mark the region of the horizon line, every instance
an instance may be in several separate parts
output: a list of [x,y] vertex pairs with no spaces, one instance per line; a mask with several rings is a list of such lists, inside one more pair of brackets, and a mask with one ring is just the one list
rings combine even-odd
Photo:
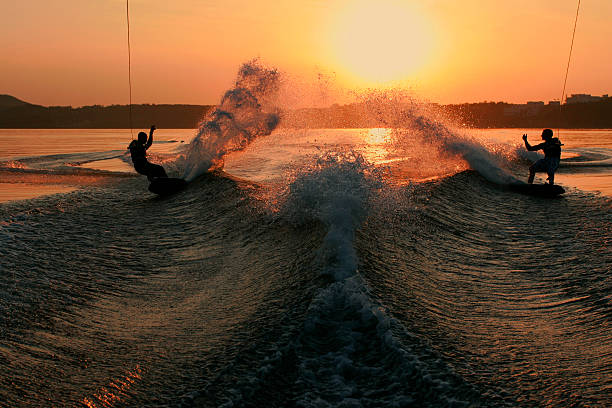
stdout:
[[[149,102],[139,103],[112,103],[107,105],[93,103],[95,104],[72,106],[74,105],[45,105],[28,102],[13,95],[7,94],[0,94],[0,97],[8,97],[13,98],[22,103],[33,106],[39,106],[49,108],[53,108],[58,107],[75,109],[87,107],[101,107],[124,106],[136,106],[140,105],[151,106],[167,105],[172,106],[217,106],[219,103],[153,103]],[[425,105],[439,105],[443,106],[448,105],[483,104],[499,103],[511,105],[525,105],[535,103],[543,103],[549,105],[559,103],[558,99],[552,99],[547,102],[540,100],[531,100],[521,103],[488,100],[484,100],[473,102],[466,101],[462,102],[446,103],[435,102],[426,100],[418,102]],[[609,94],[595,95],[583,93],[574,93],[566,97],[565,103],[560,103],[562,105],[567,105],[567,98],[575,96],[584,96],[603,99],[612,99]],[[359,102],[352,102],[343,104],[333,103],[324,107],[331,107],[335,105],[343,106],[355,104],[359,104]],[[307,107],[295,108],[297,109],[320,108],[312,106]]]

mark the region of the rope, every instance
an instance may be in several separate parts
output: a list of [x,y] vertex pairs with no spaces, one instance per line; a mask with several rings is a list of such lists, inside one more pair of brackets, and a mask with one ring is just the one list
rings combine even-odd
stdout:
[[134,137],[133,133],[132,110],[132,92],[131,69],[131,54],[130,33],[130,29],[129,6],[129,0],[126,0],[126,9],[127,31],[127,37],[128,59],[128,72],[129,94],[129,117],[130,133],[133,141]]
[[[578,0],[578,5],[576,11],[575,19],[572,36],[568,59],[563,87],[560,102],[560,110],[559,108],[560,117],[561,119],[561,108],[565,95],[565,93],[570,64],[572,53],[575,36],[578,18],[581,0]],[[559,134],[559,128],[557,133]]]

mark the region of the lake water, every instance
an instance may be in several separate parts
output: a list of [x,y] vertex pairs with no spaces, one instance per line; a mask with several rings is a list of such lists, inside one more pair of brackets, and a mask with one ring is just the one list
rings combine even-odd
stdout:
[[[75,167],[135,175],[126,147],[135,135],[126,129],[0,129],[0,197],[0,201],[20,200],[58,192],[65,192],[93,183],[102,183],[108,180],[69,173]],[[403,158],[388,159],[385,146],[389,138],[383,129],[327,129],[323,130],[280,130],[267,137],[258,139],[246,151],[226,157],[225,169],[228,173],[256,181],[263,181],[281,176],[291,164],[328,146],[340,144],[351,146],[367,143],[368,149],[363,150],[368,158],[378,164],[398,167],[398,162]],[[562,129],[560,135],[563,145],[562,163],[555,178],[557,184],[612,196],[612,130],[568,130]],[[148,154],[164,156],[160,160],[174,157],[196,134],[196,129],[160,129],[155,134],[155,141]],[[540,143],[540,129],[480,129],[467,131],[470,136],[490,144],[496,143],[511,146],[522,146],[521,134],[529,133],[531,144]],[[411,154],[432,155],[426,150],[419,150],[417,140]],[[517,176],[527,179],[528,161],[522,173],[517,170]],[[408,169],[406,180],[414,180],[414,169]],[[430,173],[439,174],[437,167]],[[460,169],[470,167],[459,165]],[[20,173],[16,168],[23,169]]]
[[[242,151],[221,155],[229,143],[207,144],[216,155],[193,154],[195,130],[158,130],[149,153],[150,161],[162,164],[171,176],[183,176],[188,168],[199,170],[184,191],[164,198],[147,192],[147,179],[134,172],[126,147],[133,138],[128,130],[0,130],[0,339],[0,407],[74,406],[105,407],[181,406],[186,407],[377,407],[381,406],[508,407],[612,407],[612,132],[608,130],[562,130],[563,158],[556,180],[567,192],[560,197],[546,198],[518,194],[509,187],[525,179],[536,154],[526,154],[520,135],[527,133],[535,144],[542,130],[460,130],[416,116],[410,129],[277,129],[269,135],[250,138]],[[206,172],[211,158],[223,157],[223,171]],[[219,115],[218,125],[225,126],[228,115]]]

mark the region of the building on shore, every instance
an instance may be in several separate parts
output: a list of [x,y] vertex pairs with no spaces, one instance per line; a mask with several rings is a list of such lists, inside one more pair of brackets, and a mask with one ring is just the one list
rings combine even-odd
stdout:
[[609,99],[608,93],[601,96],[595,96],[588,94],[573,94],[566,98],[566,104],[584,103],[595,102],[603,101]]
[[539,114],[543,109],[546,104],[542,101],[530,101],[525,104],[508,104],[503,108],[503,112],[504,116],[513,116],[517,115],[530,116],[534,116]]

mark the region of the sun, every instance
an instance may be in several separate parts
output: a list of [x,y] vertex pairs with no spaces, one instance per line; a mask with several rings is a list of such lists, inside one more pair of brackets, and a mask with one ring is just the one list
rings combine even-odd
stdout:
[[427,64],[432,52],[432,31],[424,15],[404,2],[386,0],[378,1],[364,1],[348,2],[346,9],[342,11],[332,25],[330,44],[338,65],[357,81],[369,83],[384,83],[409,79]]

